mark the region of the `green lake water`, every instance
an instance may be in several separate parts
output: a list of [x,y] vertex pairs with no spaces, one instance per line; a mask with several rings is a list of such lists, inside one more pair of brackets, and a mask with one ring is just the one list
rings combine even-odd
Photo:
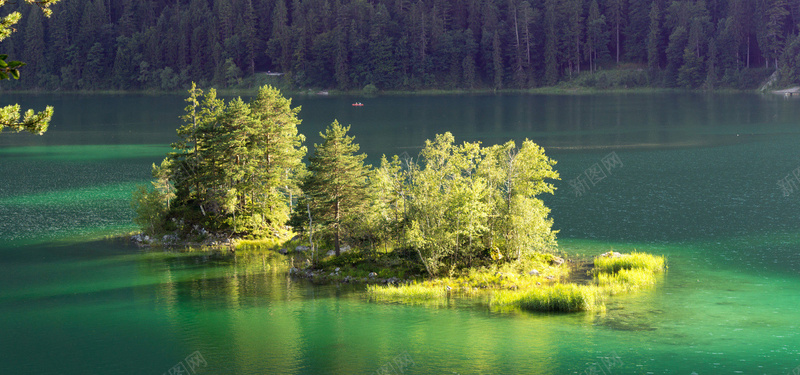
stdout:
[[[141,250],[122,240],[102,239],[132,230],[129,192],[149,179],[150,165],[161,160],[174,136],[184,104],[182,96],[2,95],[0,101],[41,109],[47,103],[57,108],[51,129],[43,136],[0,133],[0,374],[172,374],[177,366],[196,374],[788,374],[800,365],[800,181],[792,191],[782,191],[778,183],[800,166],[800,101],[757,94],[656,94],[452,96],[365,98],[299,98],[308,146],[319,141],[318,133],[335,118],[348,125],[373,164],[384,154],[416,154],[425,139],[449,130],[461,141],[479,140],[487,144],[530,138],[544,147],[561,175],[556,195],[543,197],[552,211],[562,251],[573,256],[636,250],[667,255],[670,269],[656,289],[614,299],[605,312],[562,315],[500,312],[463,301],[418,305],[371,302],[359,286],[314,286],[287,278],[284,257],[250,254],[235,257]],[[619,162],[578,191],[572,186],[595,165],[603,169],[610,155]],[[349,105],[355,100],[366,103],[359,109]]]

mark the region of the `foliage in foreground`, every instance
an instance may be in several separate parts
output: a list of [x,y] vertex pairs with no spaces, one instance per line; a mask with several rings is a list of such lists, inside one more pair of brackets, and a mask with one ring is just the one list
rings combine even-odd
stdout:
[[[22,116],[19,104],[15,104],[0,108],[0,132],[7,128],[14,132],[25,131],[35,134],[41,135],[46,131],[53,114],[53,106],[47,106],[45,110],[37,113],[32,110],[27,110]],[[18,61],[6,61],[9,55],[5,54],[0,54],[0,81],[12,78],[16,79],[20,78],[19,68],[25,66],[25,63]],[[7,39],[15,29],[14,26],[21,20],[21,14],[19,11],[14,11],[0,18],[0,41]],[[45,17],[49,17],[52,13],[51,6],[61,0],[26,0],[27,3],[34,4],[39,7]],[[40,15],[31,12],[31,16],[35,19]],[[6,5],[4,1],[0,1],[0,7]]]

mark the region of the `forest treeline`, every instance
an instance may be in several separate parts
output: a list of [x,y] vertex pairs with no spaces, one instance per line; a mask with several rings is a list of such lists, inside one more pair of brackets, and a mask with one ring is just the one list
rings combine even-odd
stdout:
[[24,15],[15,33],[0,44],[0,49],[14,59],[28,62],[19,81],[3,81],[3,89],[85,90],[175,90],[187,88],[192,81],[219,87],[255,87],[266,81],[266,72],[280,72],[290,88],[358,90],[368,87],[380,90],[515,88],[550,86],[569,79],[587,86],[652,86],[698,88],[748,88],[756,85],[778,68],[782,85],[800,83],[800,39],[797,28],[800,18],[800,2],[783,0],[395,0],[72,0],[54,5],[51,19],[21,1],[1,8],[7,13],[18,9]]

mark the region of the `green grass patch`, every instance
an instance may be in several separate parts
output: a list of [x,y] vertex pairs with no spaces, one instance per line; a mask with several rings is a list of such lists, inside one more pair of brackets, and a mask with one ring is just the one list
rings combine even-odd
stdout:
[[610,295],[614,295],[622,293],[628,293],[656,284],[656,274],[651,271],[643,269],[623,269],[614,274],[604,273],[600,273],[595,276],[596,283],[604,292]]
[[666,266],[666,259],[662,256],[656,256],[644,253],[637,252],[633,252],[629,254],[622,254],[618,256],[613,255],[609,256],[603,255],[599,256],[594,259],[594,267],[595,274],[606,273],[611,274],[616,273],[622,270],[627,270],[638,269],[647,271],[651,273],[658,273],[663,272]]
[[587,285],[571,284],[555,284],[523,291],[499,291],[494,294],[490,302],[490,306],[515,306],[529,311],[548,312],[567,312],[594,311],[600,309],[604,306],[598,297],[598,288]]
[[391,299],[414,300],[427,300],[441,298],[446,296],[447,292],[445,287],[421,283],[414,283],[396,286],[367,285],[367,291],[369,296],[378,299]]

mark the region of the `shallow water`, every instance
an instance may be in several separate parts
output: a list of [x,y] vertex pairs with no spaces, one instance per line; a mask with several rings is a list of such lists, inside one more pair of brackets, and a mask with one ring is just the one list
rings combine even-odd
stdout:
[[[424,139],[449,130],[460,140],[480,140],[487,144],[529,137],[546,148],[561,175],[556,195],[545,197],[558,229],[561,249],[569,254],[591,255],[607,251],[643,251],[667,255],[670,270],[656,289],[613,300],[604,314],[559,315],[499,312],[453,300],[433,306],[370,302],[360,287],[314,286],[286,278],[284,258],[145,252],[119,240],[101,240],[104,236],[133,230],[128,200],[135,185],[147,182],[151,163],[159,162],[173,137],[183,105],[181,96],[2,96],[3,100],[36,107],[54,103],[57,113],[51,130],[43,136],[0,133],[0,354],[0,374],[168,373],[173,366],[184,366],[193,374],[335,373],[582,374],[602,370],[609,374],[787,374],[799,365],[800,285],[800,189],[785,194],[776,183],[800,166],[799,101],[753,95],[625,94],[573,96],[543,95],[397,97],[368,99],[310,98],[294,101],[303,106],[301,132],[309,136],[309,145],[320,140],[316,134],[335,118],[348,125],[373,164],[383,154],[416,153]],[[569,183],[613,152],[621,163],[577,194]],[[352,108],[350,101],[363,101],[366,107]]]

